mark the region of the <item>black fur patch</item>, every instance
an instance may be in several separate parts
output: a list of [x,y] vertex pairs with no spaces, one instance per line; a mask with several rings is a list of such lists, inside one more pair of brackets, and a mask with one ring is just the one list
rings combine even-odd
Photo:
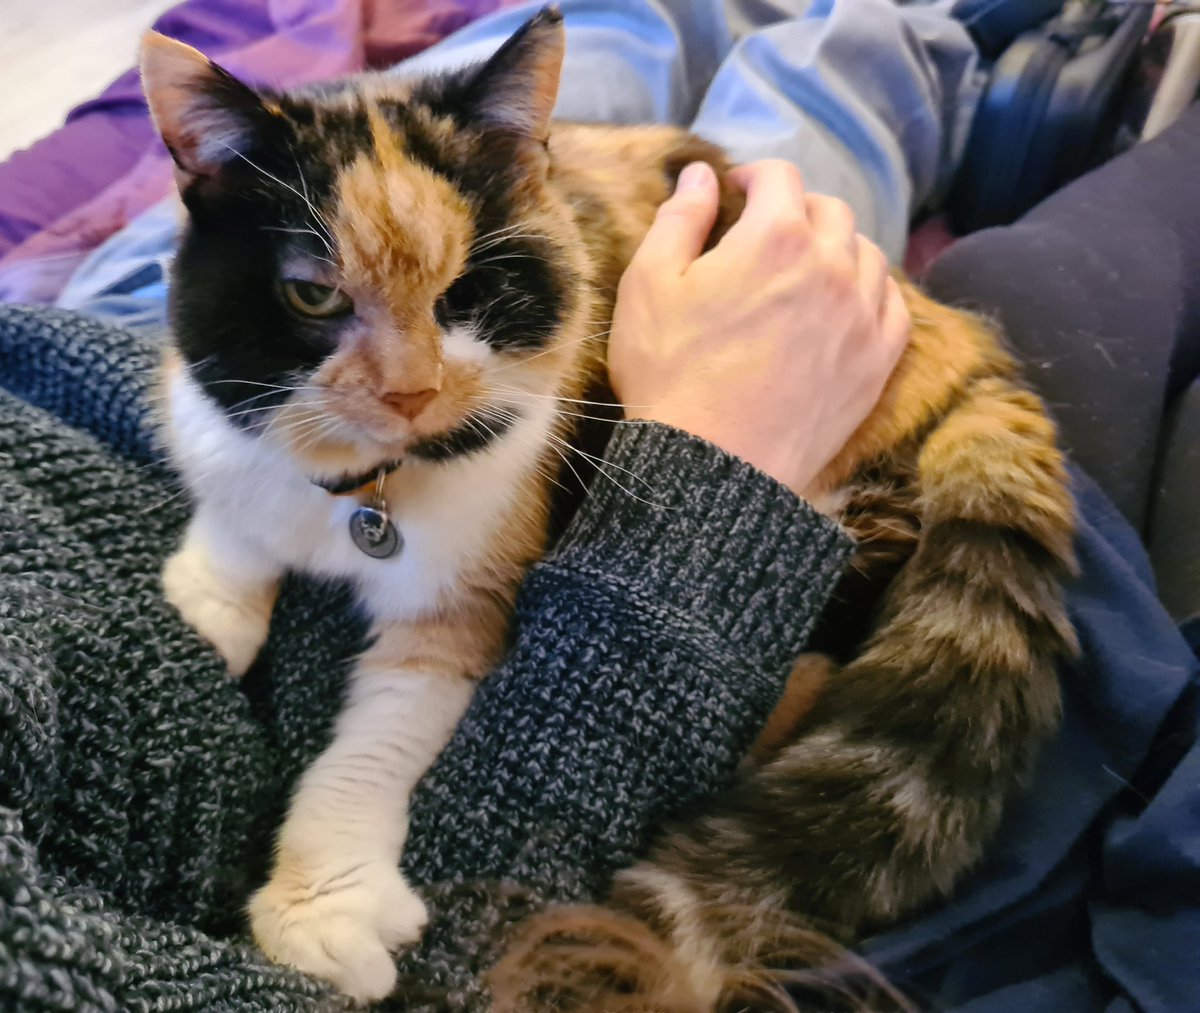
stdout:
[[[277,290],[283,265],[288,259],[311,257],[318,267],[338,256],[325,221],[331,218],[338,173],[375,146],[364,104],[345,101],[356,90],[353,79],[286,95],[266,95],[282,114],[262,117],[262,137],[252,141],[217,174],[194,180],[183,195],[191,216],[175,265],[171,299],[172,319],[180,351],[206,393],[243,426],[265,418],[265,412],[245,411],[283,402],[289,385],[302,384],[336,348],[343,320],[307,320],[287,310]],[[472,125],[466,108],[453,117],[448,110],[471,71],[432,80],[406,101],[383,101],[379,107],[408,155],[452,182],[475,212],[477,241],[465,270],[438,302],[436,313],[443,325],[468,324],[492,347],[537,350],[553,340],[568,305],[570,291],[582,281],[561,266],[564,258],[547,236],[531,235],[513,201],[513,190],[521,181],[514,145],[526,142]],[[466,427],[429,443],[422,453],[434,460],[475,449],[489,441]],[[461,128],[449,134],[436,128],[438,122],[461,121]]]
[[511,418],[495,419],[489,418],[486,422],[481,418],[473,416],[464,423],[446,433],[424,439],[411,446],[409,452],[412,456],[429,461],[438,462],[477,452],[489,446],[508,431],[514,422]]

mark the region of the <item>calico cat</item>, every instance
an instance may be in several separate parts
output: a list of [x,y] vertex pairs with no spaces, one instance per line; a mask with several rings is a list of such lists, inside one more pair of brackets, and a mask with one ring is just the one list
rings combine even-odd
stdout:
[[[619,277],[682,167],[698,159],[728,169],[720,150],[675,128],[551,124],[564,46],[561,15],[544,10],[480,67],[418,80],[374,74],[282,93],[248,88],[189,47],[152,34],[143,44],[142,75],[152,114],[172,157],[188,218],[171,285],[173,343],[164,360],[167,442],[196,503],[193,520],[162,576],[167,597],[240,675],[262,647],[280,578],[287,569],[352,580],[372,624],[372,641],[357,663],[330,745],[301,779],[279,837],[273,872],[249,906],[254,936],[265,952],[366,1001],[387,994],[396,980],[390,950],[420,938],[426,911],[398,872],[410,795],[502,650],[518,581],[545,550],[559,443],[572,437],[570,404],[603,379],[604,339]],[[841,669],[813,660],[799,664],[782,706],[742,777],[702,817],[669,829],[643,864],[619,876],[609,909],[585,913],[590,925],[636,927],[664,953],[667,977],[645,986],[687,996],[670,1009],[712,1008],[728,990],[728,969],[770,958],[756,932],[765,904],[848,941],[944,895],[975,861],[1058,711],[1056,660],[1072,648],[1060,584],[1071,566],[1072,507],[1051,424],[988,329],[906,288],[915,334],[877,409],[821,477],[820,503],[861,541],[855,568],[826,624]],[[497,976],[497,1004],[606,1003],[603,990],[631,987],[586,959],[548,986],[541,952],[562,970],[555,934],[540,923]],[[727,186],[714,240],[737,218],[740,198]]]

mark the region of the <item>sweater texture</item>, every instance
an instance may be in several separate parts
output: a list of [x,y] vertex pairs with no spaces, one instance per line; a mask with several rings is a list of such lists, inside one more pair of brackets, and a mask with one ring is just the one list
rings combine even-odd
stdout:
[[[289,577],[274,614],[269,641],[250,673],[238,683],[162,599],[158,574],[187,520],[190,505],[155,444],[153,417],[158,350],[151,341],[59,311],[0,307],[0,1010],[296,1010],[341,1008],[343,1000],[321,984],[266,960],[247,939],[242,906],[265,874],[293,781],[326,743],[346,675],[366,630],[347,587]],[[654,825],[716,787],[728,776],[769,712],[852,550],[846,535],[777,483],[701,440],[657,424],[621,426],[606,452],[616,483],[600,478],[555,551],[529,574],[519,595],[510,652],[481,688],[455,736],[417,790],[403,869],[430,905],[431,921],[422,944],[398,957],[402,984],[383,1009],[485,1010],[484,976],[517,921],[551,901],[593,898],[643,848]]]

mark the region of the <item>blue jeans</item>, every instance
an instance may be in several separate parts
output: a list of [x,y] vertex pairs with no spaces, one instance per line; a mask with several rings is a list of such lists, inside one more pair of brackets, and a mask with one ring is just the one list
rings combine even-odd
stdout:
[[[913,212],[937,198],[957,163],[980,87],[976,51],[965,29],[948,15],[945,3],[897,5],[890,0],[562,0],[568,43],[556,116],[582,122],[666,122],[686,126],[727,149],[737,162],[777,156],[798,165],[810,190],[839,196],[854,208],[861,231],[899,261]],[[175,213],[155,208],[104,244],[80,268],[59,297],[61,305],[134,326],[165,327],[165,265],[179,237]],[[421,73],[463,65],[485,57],[543,5],[536,0],[480,19],[394,70],[398,74]]]

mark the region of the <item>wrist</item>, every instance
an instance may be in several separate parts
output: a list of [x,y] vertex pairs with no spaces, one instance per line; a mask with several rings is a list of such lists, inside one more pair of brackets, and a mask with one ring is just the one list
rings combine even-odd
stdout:
[[760,439],[741,425],[731,429],[723,419],[713,418],[687,411],[678,411],[660,406],[626,411],[626,420],[633,422],[661,424],[703,441],[772,479],[789,490],[802,501],[811,502],[815,483],[822,467],[810,464],[808,447],[796,445],[800,434],[792,433],[789,439]]
[[836,524],[818,514],[780,482],[704,439],[667,425],[650,423],[619,428],[604,455],[609,476],[597,475],[588,497],[550,562],[587,573],[593,578],[635,590],[642,600],[674,611],[685,620],[680,627],[700,627],[725,644],[770,663],[787,663],[802,649],[810,629],[853,549],[852,541]]

